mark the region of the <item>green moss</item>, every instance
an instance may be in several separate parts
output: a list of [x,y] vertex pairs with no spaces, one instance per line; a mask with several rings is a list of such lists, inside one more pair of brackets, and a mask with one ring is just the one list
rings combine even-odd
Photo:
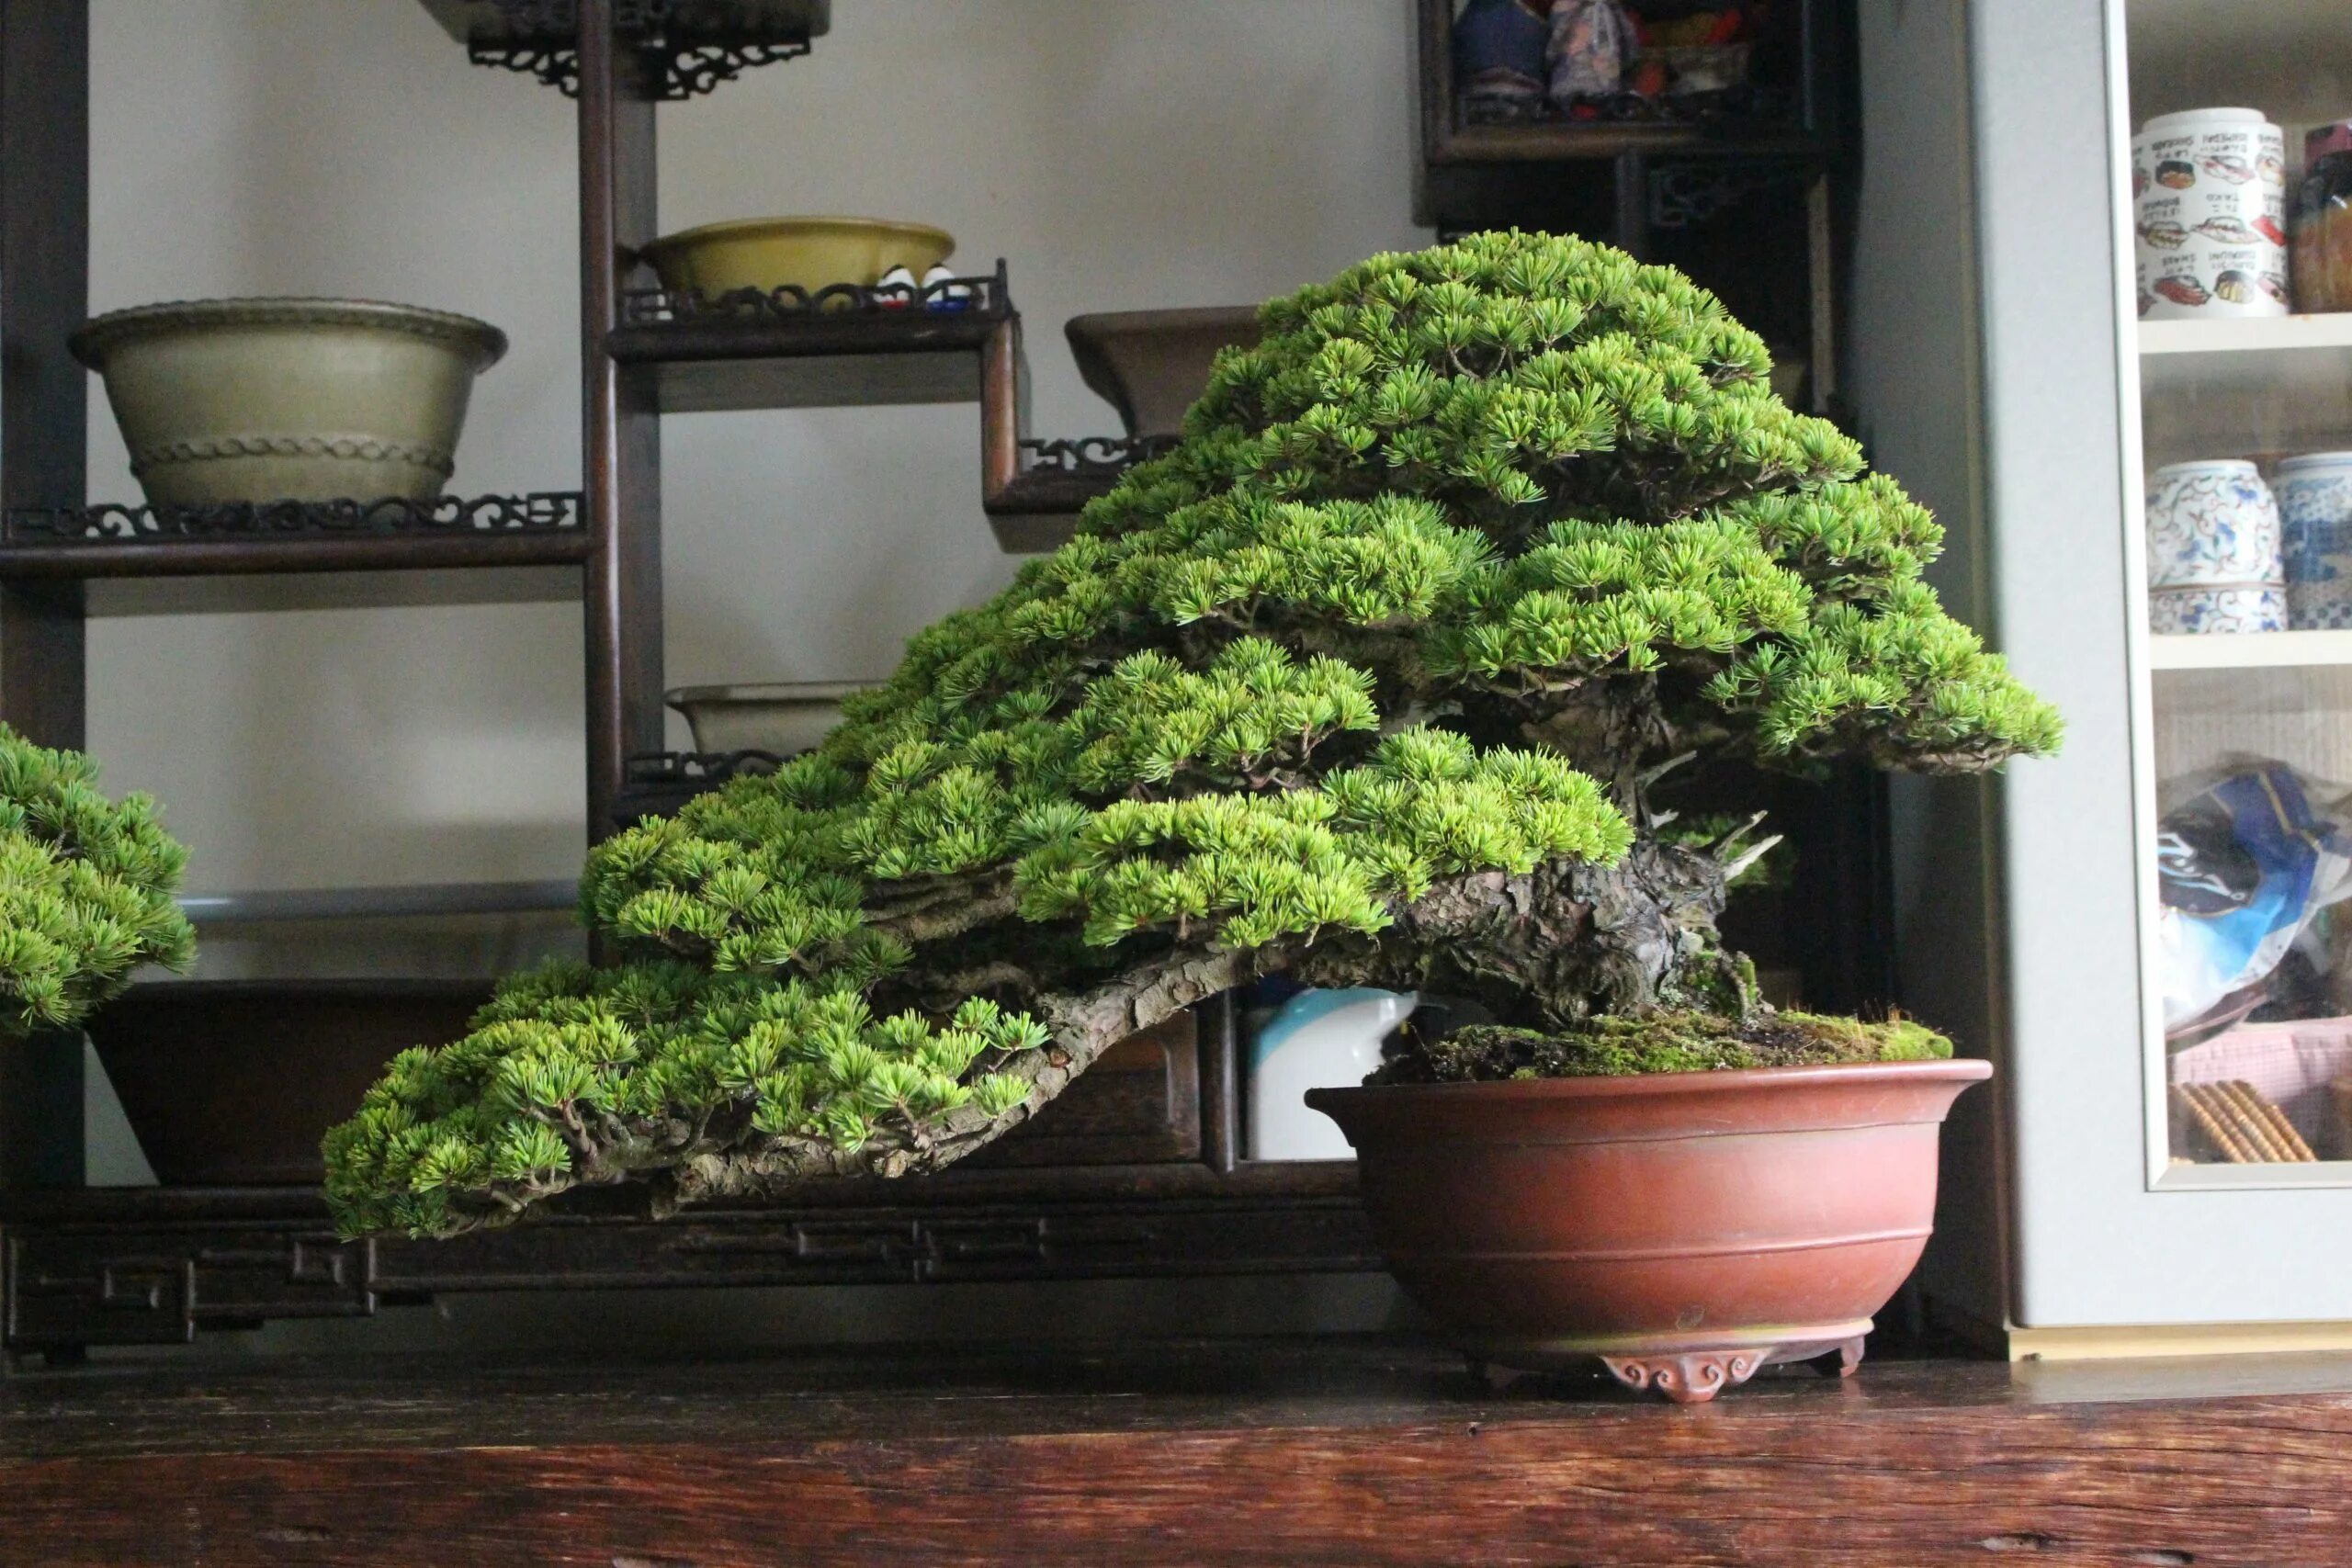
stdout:
[[1559,1033],[1486,1025],[1468,1026],[1434,1042],[1407,1040],[1369,1081],[1394,1084],[1614,1076],[1835,1064],[1932,1060],[1951,1057],[1951,1042],[1917,1022],[1898,1017],[1879,1022],[1792,1011],[1760,1014],[1745,1021],[1707,1012],[1668,1011],[1644,1017],[1600,1017]]

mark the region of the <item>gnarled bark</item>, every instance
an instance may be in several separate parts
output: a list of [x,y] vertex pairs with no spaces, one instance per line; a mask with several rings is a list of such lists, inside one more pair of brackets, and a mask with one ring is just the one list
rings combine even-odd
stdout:
[[[1035,1116],[1113,1044],[1191,1006],[1266,974],[1285,973],[1314,986],[1373,985],[1475,999],[1504,1022],[1557,1026],[1592,1016],[1692,1006],[1738,1013],[1748,1004],[1740,960],[1721,949],[1713,925],[1724,899],[1722,866],[1707,852],[1645,837],[1613,867],[1555,862],[1519,875],[1496,871],[1450,876],[1396,911],[1392,925],[1374,937],[1341,935],[1238,953],[1195,940],[1133,959],[1105,976],[1077,985],[1064,965],[1000,961],[990,972],[1002,998],[1041,1019],[1052,1032],[1048,1045],[1011,1056],[994,1069],[1029,1080],[1030,1096],[1000,1116],[971,1105],[931,1121],[922,1135],[887,1125],[858,1149],[845,1151],[819,1138],[749,1136],[749,1104],[724,1109],[703,1121],[602,1118],[551,1123],[571,1151],[571,1169],[501,1190],[456,1228],[506,1222],[533,1201],[572,1188],[648,1179],[656,1213],[711,1199],[774,1198],[811,1180],[847,1176],[899,1176],[943,1169]],[[989,906],[987,897],[961,902],[934,888],[919,900],[919,921],[955,924],[965,937],[980,928],[958,916]],[[976,971],[961,964],[907,978],[920,987],[933,978],[968,995]],[[1037,984],[1044,973],[1064,981],[1057,988]]]

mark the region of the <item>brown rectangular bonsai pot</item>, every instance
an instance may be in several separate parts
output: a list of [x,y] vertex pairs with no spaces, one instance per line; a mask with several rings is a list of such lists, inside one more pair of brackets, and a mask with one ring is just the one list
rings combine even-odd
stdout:
[[137,985],[92,1017],[87,1031],[149,1164],[166,1185],[316,1185],[324,1176],[319,1141],[329,1128],[352,1115],[391,1056],[413,1045],[441,1045],[464,1035],[469,1017],[491,997],[486,980],[301,980],[298,981],[180,981]]

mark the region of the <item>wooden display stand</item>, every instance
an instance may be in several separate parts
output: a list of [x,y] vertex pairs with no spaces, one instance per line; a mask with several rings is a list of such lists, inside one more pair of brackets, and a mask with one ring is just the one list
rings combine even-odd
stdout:
[[1586,1563],[1622,1568],[1954,1568],[1994,1561],[2209,1568],[2343,1563],[2352,1534],[2352,1366],[2320,1357],[2013,1368],[2000,1362],[1876,1361],[1852,1380],[1769,1374],[1699,1411],[1647,1401],[1597,1383],[1482,1389],[1450,1358],[1417,1343],[1325,1340],[1057,1347],[636,1368],[386,1363],[43,1374],[0,1385],[0,1558],[53,1568],[185,1562],[225,1568],[571,1563],[605,1568],[965,1563],[1376,1568],[1381,1564]]

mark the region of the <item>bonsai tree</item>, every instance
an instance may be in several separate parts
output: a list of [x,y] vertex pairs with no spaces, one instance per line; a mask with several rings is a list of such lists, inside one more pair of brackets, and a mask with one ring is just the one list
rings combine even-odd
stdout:
[[1111,1043],[1191,1003],[1261,975],[1430,990],[1476,1000],[1498,1021],[1397,1070],[1408,1076],[1691,1066],[1949,1050],[1918,1029],[1774,1018],[1714,931],[1727,880],[1757,847],[1679,834],[1651,792],[1679,758],[1740,756],[1794,770],[1849,755],[1887,766],[1966,772],[2055,746],[2060,725],[1920,581],[1940,531],[1844,434],[1774,398],[1763,343],[1682,275],[1578,239],[1503,232],[1370,262],[1262,309],[1262,344],[1224,355],[1178,446],[1088,508],[1077,537],[988,604],[932,626],[818,750],[617,834],[590,854],[582,915],[627,962],[604,969],[558,965],[511,980],[459,1043],[403,1054],[326,1145],[329,1196],[345,1230],[445,1235],[508,1219],[573,1186],[643,1179],[658,1205],[768,1192],[818,1176],[935,1170],[1033,1115]]
[[154,801],[140,793],[111,803],[96,789],[96,767],[80,753],[39,748],[0,725],[0,1033],[17,1034],[76,1026],[94,1008],[121,991],[131,970],[144,964],[183,966],[193,954],[193,931],[173,900],[187,852],[163,830]]

